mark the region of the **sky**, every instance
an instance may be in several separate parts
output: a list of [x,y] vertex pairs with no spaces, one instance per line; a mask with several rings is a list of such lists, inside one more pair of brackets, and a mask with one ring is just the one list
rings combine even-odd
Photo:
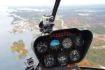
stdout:
[[[0,0],[0,6],[7,6],[5,7],[12,6],[52,6],[54,4],[55,0]],[[61,4],[62,6],[65,5],[86,5],[99,4],[105,4],[105,0],[61,0]]]

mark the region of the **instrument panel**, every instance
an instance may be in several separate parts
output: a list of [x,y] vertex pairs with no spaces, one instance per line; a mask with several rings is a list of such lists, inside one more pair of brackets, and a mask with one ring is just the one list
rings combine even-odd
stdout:
[[81,31],[75,28],[73,29],[68,29],[53,31],[51,34],[39,37],[35,40],[33,48],[36,56],[37,56],[37,57],[39,61],[43,66],[44,67],[51,67],[63,65],[71,64],[80,62],[84,57],[85,56],[88,49],[91,43],[92,39],[92,34],[91,32],[87,30],[83,30]]

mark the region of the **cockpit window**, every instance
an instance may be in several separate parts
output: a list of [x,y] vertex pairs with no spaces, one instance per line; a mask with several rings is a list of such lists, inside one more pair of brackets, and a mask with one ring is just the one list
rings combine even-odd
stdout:
[[[0,68],[3,70],[9,70],[7,69],[14,70],[24,70],[27,65],[26,62],[25,64],[27,58],[33,57],[35,61],[34,61],[36,66],[38,63],[38,61],[36,57],[33,52],[32,47],[32,43],[36,38],[40,36],[41,32],[40,34],[39,26],[38,28],[39,22],[43,19],[41,19],[43,15],[51,15],[55,1],[55,0],[13,0],[2,0],[0,3],[0,56]],[[79,66],[91,67],[104,68],[105,68],[105,51],[104,53],[105,47],[105,1],[103,0],[61,0],[61,4],[60,5],[56,16],[54,30],[64,29],[71,28],[77,28],[81,30],[89,30],[93,32],[93,40],[90,48],[87,55],[81,63],[79,63]],[[54,40],[51,44],[51,45],[55,45]],[[59,44],[59,43],[60,42],[56,43]],[[56,39],[55,41],[57,41]]]

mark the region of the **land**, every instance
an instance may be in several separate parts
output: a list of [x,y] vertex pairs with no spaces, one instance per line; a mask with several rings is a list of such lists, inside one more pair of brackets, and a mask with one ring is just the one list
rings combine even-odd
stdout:
[[[80,63],[80,66],[84,66],[97,67],[105,66],[105,61],[104,56],[105,58],[105,51],[104,53],[105,49],[105,17],[104,12],[105,14],[105,8],[101,8],[96,6],[97,7],[90,8],[92,7],[87,7],[81,8],[81,7],[77,9],[78,8],[72,8],[74,7],[70,8],[72,9],[64,8],[59,9],[55,22],[56,23],[54,28],[55,30],[69,28],[77,28],[81,30],[86,29],[87,29],[93,32],[93,40],[91,46],[91,47],[88,52],[85,59]],[[19,9],[13,8],[8,8],[12,10],[13,11],[7,11],[11,14],[9,15],[14,18],[14,19],[11,24],[13,26],[13,30],[12,28],[11,33],[15,33],[14,34],[27,31],[28,30],[32,31],[33,35],[33,39],[37,34],[40,34],[38,26],[38,24],[40,21],[42,15],[47,14],[49,13],[47,12],[49,8],[45,8],[45,9],[42,8],[38,9],[31,7],[30,11],[29,8],[21,9],[23,8],[17,8]]]

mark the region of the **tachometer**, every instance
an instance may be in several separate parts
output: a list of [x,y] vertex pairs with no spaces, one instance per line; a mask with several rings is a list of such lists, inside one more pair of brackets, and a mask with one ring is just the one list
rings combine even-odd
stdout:
[[39,42],[37,45],[37,51],[40,53],[45,53],[47,50],[47,44],[44,42]]
[[74,50],[70,52],[69,56],[71,61],[76,61],[80,59],[80,54],[78,50]]
[[70,48],[72,45],[73,44],[71,38],[65,38],[62,43],[63,47],[66,49]]
[[55,60],[53,56],[51,55],[47,55],[44,59],[44,63],[46,67],[50,67],[54,65],[55,64]]

